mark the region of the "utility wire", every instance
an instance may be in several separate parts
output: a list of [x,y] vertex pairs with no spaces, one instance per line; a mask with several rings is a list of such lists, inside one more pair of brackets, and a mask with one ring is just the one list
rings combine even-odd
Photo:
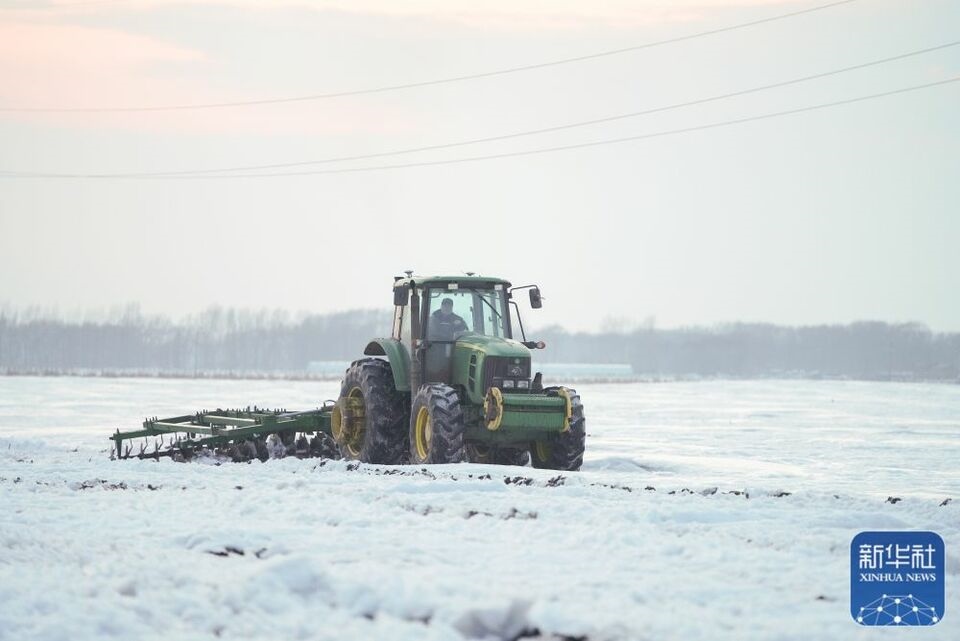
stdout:
[[208,109],[228,107],[238,107],[299,102],[396,91],[465,81],[534,70],[622,54],[746,28],[815,12],[852,3],[858,0],[839,0],[833,2],[760,19],[672,38],[580,56],[478,73],[431,80],[348,91],[279,98],[228,102],[153,106],[119,107],[0,107],[0,112],[37,113],[94,113],[149,112]]
[[283,177],[367,172],[465,163],[535,155],[636,141],[719,128],[857,103],[949,84],[960,81],[960,75],[947,79],[873,94],[786,110],[701,125],[631,136],[529,150],[456,158],[443,160],[349,168],[253,174],[232,174],[176,176],[172,175],[139,176],[96,174],[36,173],[0,174],[0,178],[116,179],[166,180],[173,179],[187,180]]
[[213,174],[286,168],[379,158],[452,148],[489,142],[500,141],[527,136],[560,131],[674,110],[801,83],[900,60],[960,45],[960,40],[824,72],[751,88],[634,112],[547,127],[473,139],[359,155],[344,156],[302,161],[218,168],[169,171],[111,173],[103,174],[104,177],[144,177]]

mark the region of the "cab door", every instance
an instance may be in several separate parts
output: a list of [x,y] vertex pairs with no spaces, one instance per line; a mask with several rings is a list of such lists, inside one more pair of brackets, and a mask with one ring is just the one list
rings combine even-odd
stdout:
[[457,289],[434,287],[425,289],[423,300],[423,320],[422,324],[424,337],[422,355],[423,383],[441,383],[450,384],[452,380],[453,352],[457,335],[444,330],[438,317],[443,302],[449,300],[452,304],[452,313],[461,323],[460,327],[465,331],[473,331],[476,321],[475,297],[472,293]]

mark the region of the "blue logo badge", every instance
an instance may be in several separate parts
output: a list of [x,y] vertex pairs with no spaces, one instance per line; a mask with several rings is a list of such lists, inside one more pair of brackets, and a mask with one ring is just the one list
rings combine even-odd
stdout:
[[851,579],[851,614],[858,624],[870,626],[923,626],[937,624],[944,616],[945,590],[944,585],[945,555],[943,539],[937,533],[924,531],[878,531],[858,533],[852,541],[850,565]]

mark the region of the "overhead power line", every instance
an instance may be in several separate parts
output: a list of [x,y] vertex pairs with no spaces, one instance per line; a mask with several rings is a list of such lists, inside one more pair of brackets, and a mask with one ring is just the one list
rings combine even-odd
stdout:
[[306,171],[251,174],[183,175],[143,175],[135,176],[75,173],[32,173],[0,174],[0,179],[34,179],[47,178],[70,179],[198,180],[286,177],[367,172],[468,163],[515,157],[536,155],[644,140],[725,127],[852,104],[954,83],[960,81],[960,75],[947,79],[841,100],[735,119],[682,128],[624,137],[527,150],[440,160],[349,168],[310,170]]
[[379,158],[446,149],[554,132],[659,113],[788,86],[888,63],[960,45],[960,40],[828,71],[746,89],[638,111],[547,127],[473,139],[372,153],[311,160],[218,168],[166,171],[109,173],[97,174],[103,177],[140,177],[171,176],[269,170]]
[[764,18],[638,45],[556,60],[477,73],[416,82],[389,85],[364,89],[269,99],[208,103],[155,106],[112,107],[0,107],[0,112],[39,113],[98,113],[175,111],[264,105],[311,101],[411,89],[465,81],[523,72],[618,55],[742,29],[786,19],[856,2],[858,0],[839,0],[833,2]]

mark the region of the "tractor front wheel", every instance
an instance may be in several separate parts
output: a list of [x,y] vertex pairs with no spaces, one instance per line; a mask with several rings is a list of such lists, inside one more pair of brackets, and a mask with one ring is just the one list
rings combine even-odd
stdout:
[[570,415],[568,421],[568,429],[549,438],[531,443],[530,452],[533,467],[538,468],[568,471],[578,471],[582,465],[585,446],[585,420],[583,408],[580,398],[575,390],[561,387],[555,387],[543,390],[549,395],[565,397],[569,402]]
[[455,389],[445,384],[426,384],[421,387],[413,401],[410,416],[409,440],[410,444],[410,462],[416,464],[436,464],[457,463],[463,461],[465,456],[463,436],[464,428],[464,419],[459,397]]

